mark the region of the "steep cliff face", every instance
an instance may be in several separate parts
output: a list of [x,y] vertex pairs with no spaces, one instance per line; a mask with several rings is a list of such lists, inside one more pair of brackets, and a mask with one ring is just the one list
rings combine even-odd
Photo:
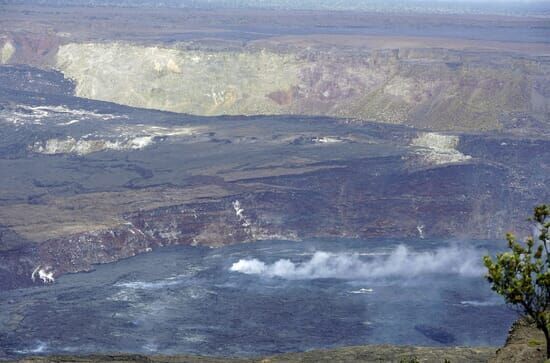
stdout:
[[135,106],[202,115],[298,114],[324,115],[364,119],[393,123],[402,123],[443,130],[482,130],[502,128],[504,119],[526,113],[539,120],[547,120],[550,110],[550,95],[544,86],[550,66],[546,60],[514,57],[508,54],[492,54],[460,52],[432,49],[415,50],[341,51],[334,53],[328,50],[302,51],[290,49],[282,51],[248,48],[233,50],[188,50],[183,47],[142,46],[137,44],[116,42],[112,43],[72,43],[61,46],[57,52],[56,67],[76,82],[76,96]]
[[226,114],[259,114],[280,113],[285,111],[284,107],[277,111],[276,102],[266,102],[267,95],[278,90],[288,90],[298,82],[300,61],[294,57],[265,52],[254,53],[185,51],[160,47],[144,47],[133,45],[115,43],[107,44],[73,44],[61,46],[57,55],[57,66],[67,76],[76,81],[76,96],[109,101],[134,106],[205,115]]

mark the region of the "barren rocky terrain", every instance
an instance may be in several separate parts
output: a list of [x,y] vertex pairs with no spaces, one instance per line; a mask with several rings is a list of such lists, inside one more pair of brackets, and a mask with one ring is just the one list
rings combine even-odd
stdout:
[[[309,117],[271,116],[210,118],[136,109],[61,95],[71,88],[59,75],[17,66],[3,66],[1,72],[22,90],[2,88],[1,182],[3,187],[0,195],[2,283],[3,288],[32,285],[33,271],[50,271],[54,275],[91,269],[94,263],[110,262],[161,246],[175,244],[206,244],[212,246],[278,237],[297,240],[317,236],[364,237],[387,236],[473,236],[479,238],[498,238],[510,226],[520,226],[528,210],[547,190],[549,140],[543,137],[520,138],[514,134],[440,133],[388,125]],[[23,79],[30,74],[44,82],[33,93],[23,90],[31,86]],[[41,93],[41,87],[64,90],[56,95]]]
[[[548,22],[535,18],[358,14],[343,12],[331,17],[322,12],[177,10],[157,9],[145,13],[133,8],[93,8],[2,5],[0,32],[1,54],[0,83],[0,271],[2,288],[28,286],[45,279],[30,279],[34,275],[51,276],[91,269],[93,264],[113,261],[170,244],[205,244],[213,246],[275,237],[298,240],[311,237],[435,236],[465,238],[496,238],[510,228],[521,229],[523,219],[533,204],[548,197],[549,104]],[[490,32],[469,31],[478,26]]]
[[[321,10],[153,8],[17,5],[0,2],[0,291],[14,293],[10,299],[0,299],[5,311],[1,318],[7,328],[0,333],[0,360],[44,352],[49,342],[32,341],[56,325],[55,319],[47,320],[39,333],[27,317],[68,313],[75,322],[92,320],[80,305],[93,290],[86,283],[60,290],[60,296],[47,295],[63,275],[99,269],[98,264],[111,263],[135,256],[150,257],[163,247],[179,245],[218,247],[265,240],[303,241],[318,238],[372,241],[376,239],[471,242],[501,239],[508,230],[523,235],[531,231],[525,221],[534,205],[550,199],[550,24],[546,17],[467,14],[389,14],[349,11],[327,12]],[[527,322],[517,322],[504,348],[447,347],[455,337],[437,325],[415,325],[410,330],[438,347],[372,345],[252,358],[215,358],[192,356],[122,355],[28,357],[21,361],[272,362],[397,361],[417,357],[420,361],[435,362],[539,360],[541,342]],[[485,311],[496,302],[472,300],[465,291],[443,288],[445,311]],[[139,298],[151,298],[156,292],[132,291],[134,300],[107,300],[112,308],[148,307]],[[367,301],[372,288],[364,287],[341,293],[352,303]],[[117,290],[121,285],[136,283],[123,273],[121,279],[97,285],[94,291]],[[126,335],[142,321],[117,317]],[[51,339],[63,347],[67,327]],[[167,287],[164,302],[174,303],[177,295]],[[94,348],[115,338],[84,342]],[[271,347],[260,356],[289,351]],[[223,336],[224,331],[207,331],[204,336]],[[363,321],[360,328],[369,332],[371,321]],[[213,293],[203,300],[217,306]],[[275,294],[273,306],[286,306]],[[202,352],[199,339],[191,351]],[[159,273],[159,281],[176,281]],[[229,323],[243,329],[239,318]],[[24,294],[42,291],[31,299]],[[339,347],[337,334],[330,343]],[[232,286],[222,286],[232,296]],[[77,336],[74,346],[83,347]],[[151,351],[162,352],[162,344]]]
[[437,130],[498,130],[514,128],[546,128],[550,112],[548,83],[549,65],[548,24],[544,19],[528,18],[465,16],[454,19],[445,16],[352,14],[344,12],[328,17],[323,12],[309,11],[294,12],[253,10],[237,11],[155,9],[147,14],[131,8],[108,11],[103,8],[62,8],[6,6],[0,31],[1,63],[21,63],[56,69],[75,82],[75,96],[134,106],[200,115],[249,115],[268,114],[321,115],[400,124]]

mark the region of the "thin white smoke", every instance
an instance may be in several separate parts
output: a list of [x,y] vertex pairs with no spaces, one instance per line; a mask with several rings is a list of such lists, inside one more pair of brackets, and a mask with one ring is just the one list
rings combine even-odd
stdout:
[[426,274],[454,274],[472,277],[483,275],[483,269],[480,263],[480,254],[471,248],[460,248],[456,246],[440,248],[429,252],[412,252],[405,245],[400,245],[388,255],[375,257],[368,260],[362,259],[358,254],[317,252],[307,262],[295,263],[287,259],[278,260],[271,265],[257,259],[242,259],[232,265],[229,270],[246,274],[289,279],[313,279],[322,278],[355,279],[366,279],[403,276],[410,277]]

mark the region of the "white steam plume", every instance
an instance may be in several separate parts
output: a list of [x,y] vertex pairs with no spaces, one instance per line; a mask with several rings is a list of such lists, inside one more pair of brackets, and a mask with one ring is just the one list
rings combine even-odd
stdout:
[[426,252],[411,252],[405,245],[400,245],[388,255],[377,257],[367,260],[361,259],[359,254],[316,252],[309,261],[294,263],[287,259],[281,259],[272,264],[267,264],[257,259],[242,259],[232,265],[229,270],[246,274],[289,279],[313,279],[320,278],[357,279],[366,279],[390,277],[409,277],[427,274],[455,274],[474,277],[483,275],[483,271],[480,261],[480,255],[474,249],[454,247],[439,248],[434,251]]

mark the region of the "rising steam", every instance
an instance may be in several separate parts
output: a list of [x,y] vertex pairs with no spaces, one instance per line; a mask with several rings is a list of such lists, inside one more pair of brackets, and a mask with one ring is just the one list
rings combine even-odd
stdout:
[[366,279],[403,276],[408,277],[426,274],[456,274],[469,277],[476,277],[482,275],[483,271],[480,261],[480,254],[473,249],[461,248],[456,246],[440,248],[430,252],[412,252],[406,246],[400,245],[388,255],[376,257],[366,260],[361,258],[358,254],[317,252],[307,262],[295,263],[287,259],[278,260],[272,264],[268,264],[257,259],[242,259],[232,265],[229,270],[246,274],[289,279],[313,279],[320,278],[357,279]]

